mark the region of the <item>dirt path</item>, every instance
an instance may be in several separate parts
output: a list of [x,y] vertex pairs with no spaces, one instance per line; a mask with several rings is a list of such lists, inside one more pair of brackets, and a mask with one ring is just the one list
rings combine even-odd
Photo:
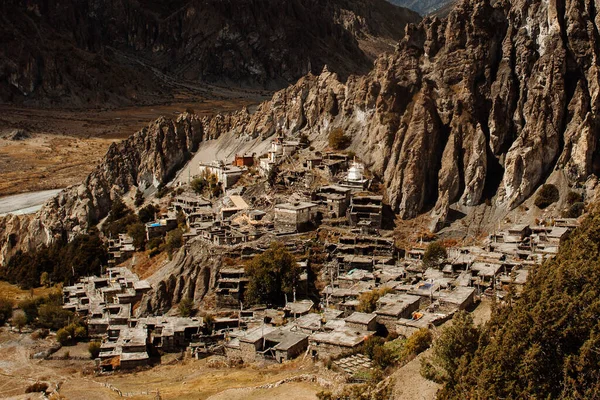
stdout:
[[395,380],[393,395],[394,400],[433,400],[440,386],[437,384],[422,377],[420,371],[421,359],[428,356],[431,350],[427,350],[418,356],[407,364],[396,371],[392,376]]

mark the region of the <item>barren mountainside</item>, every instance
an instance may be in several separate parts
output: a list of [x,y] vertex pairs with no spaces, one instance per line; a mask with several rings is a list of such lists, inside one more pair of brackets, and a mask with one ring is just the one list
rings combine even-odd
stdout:
[[172,96],[174,90],[194,91],[197,83],[212,83],[267,88],[279,88],[311,71],[320,71],[325,64],[342,75],[369,72],[373,59],[383,51],[393,49],[393,44],[403,36],[406,24],[419,21],[419,16],[411,11],[391,5],[384,0],[335,0],[324,2],[313,0],[204,0],[137,1],[133,0],[42,1],[38,0],[23,1],[10,0],[0,3],[0,101],[28,105],[56,106],[117,105],[163,100]]
[[[596,6],[593,1],[535,1],[519,0],[491,4],[486,1],[466,0],[456,6],[447,19],[426,18],[419,25],[411,26],[395,53],[380,57],[368,75],[341,81],[330,71],[304,77],[296,84],[278,93],[252,113],[245,111],[200,120],[186,114],[175,121],[161,119],[133,137],[110,150],[104,163],[80,186],[71,188],[46,205],[33,221],[25,217],[15,217],[0,224],[15,240],[4,242],[2,254],[7,255],[19,247],[29,247],[52,234],[63,234],[86,228],[107,214],[112,191],[161,182],[192,153],[198,141],[217,138],[227,132],[235,132],[239,138],[273,135],[278,125],[288,135],[308,134],[314,143],[324,143],[332,127],[342,127],[352,138],[351,148],[384,183],[387,203],[403,218],[412,218],[424,212],[433,214],[435,229],[444,225],[451,207],[468,213],[471,207],[487,201],[499,209],[507,210],[517,207],[539,187],[554,169],[562,169],[571,182],[583,181],[600,169],[597,132],[599,95],[597,58],[599,50]],[[25,224],[35,227],[26,232],[18,227]]]
[[393,4],[413,10],[417,12],[421,15],[436,14],[441,11],[446,9],[447,7],[451,7],[455,0],[388,0]]

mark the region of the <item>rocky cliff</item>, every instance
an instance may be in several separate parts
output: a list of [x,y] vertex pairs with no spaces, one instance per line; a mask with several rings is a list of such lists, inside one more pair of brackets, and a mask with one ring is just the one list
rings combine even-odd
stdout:
[[325,64],[342,75],[367,72],[372,66],[373,59],[383,51],[393,48],[393,44],[403,36],[406,23],[419,21],[419,16],[414,12],[391,5],[384,0],[333,0],[325,2],[313,0],[181,0],[159,1],[116,0],[106,1],[92,0],[78,1],[6,0],[0,4],[0,101],[48,106],[76,106],[139,103],[168,99],[176,91],[199,91],[198,83],[213,82],[256,87],[279,88],[311,71],[320,71]]

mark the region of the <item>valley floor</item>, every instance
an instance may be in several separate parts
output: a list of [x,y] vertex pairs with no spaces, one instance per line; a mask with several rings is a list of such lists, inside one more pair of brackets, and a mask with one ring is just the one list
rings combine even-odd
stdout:
[[[34,109],[0,105],[0,196],[66,187],[81,182],[101,160],[111,143],[128,137],[145,126],[151,121],[161,116],[175,116],[189,108],[193,109],[197,115],[210,115],[221,112],[230,112],[258,102],[260,98],[257,94],[242,93],[228,97],[219,96],[212,99],[183,99],[174,103],[116,109],[67,110],[63,109]],[[14,129],[21,129],[31,136],[22,140],[9,140],[1,137]]]

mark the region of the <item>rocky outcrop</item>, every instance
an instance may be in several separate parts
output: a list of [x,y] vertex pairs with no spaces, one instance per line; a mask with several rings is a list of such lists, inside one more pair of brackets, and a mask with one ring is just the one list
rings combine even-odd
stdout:
[[313,0],[183,0],[161,1],[116,0],[112,1],[96,0],[76,1],[6,0],[0,6],[0,101],[49,106],[82,106],[165,101],[176,91],[204,93],[200,83],[213,82],[264,88],[280,88],[311,71],[320,71],[325,64],[342,75],[369,72],[373,59],[383,51],[393,49],[394,43],[402,37],[407,23],[419,21],[419,14],[392,5],[383,0],[332,0],[325,2]]
[[144,296],[138,310],[139,315],[161,315],[167,312],[177,305],[183,298],[191,298],[197,306],[216,285],[218,266],[222,265],[222,260],[226,250],[212,246],[201,241],[196,240],[181,248],[170,263],[164,267],[156,274],[149,279],[153,289]]

